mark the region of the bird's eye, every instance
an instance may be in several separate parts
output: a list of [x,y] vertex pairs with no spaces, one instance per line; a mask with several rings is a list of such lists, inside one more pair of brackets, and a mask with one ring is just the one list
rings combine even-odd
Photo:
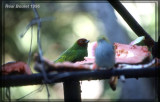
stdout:
[[80,43],[84,43],[84,41],[80,40]]

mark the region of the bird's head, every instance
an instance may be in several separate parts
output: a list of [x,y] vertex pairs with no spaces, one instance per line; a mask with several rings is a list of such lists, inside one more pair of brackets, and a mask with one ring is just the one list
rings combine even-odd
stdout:
[[84,38],[80,38],[82,39],[78,39],[77,42],[78,45],[84,47],[88,45],[89,40],[88,40]]
[[99,42],[105,40],[106,42],[110,42],[109,41],[104,35],[100,35],[97,40]]

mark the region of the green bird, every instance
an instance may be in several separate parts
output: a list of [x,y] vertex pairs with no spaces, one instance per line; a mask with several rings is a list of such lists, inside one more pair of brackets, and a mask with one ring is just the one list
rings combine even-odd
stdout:
[[68,61],[73,62],[80,61],[84,60],[84,57],[88,55],[87,49],[89,40],[88,40],[84,38],[80,38],[82,39],[78,39],[73,45],[73,46],[65,51],[54,61],[55,63],[60,62]]

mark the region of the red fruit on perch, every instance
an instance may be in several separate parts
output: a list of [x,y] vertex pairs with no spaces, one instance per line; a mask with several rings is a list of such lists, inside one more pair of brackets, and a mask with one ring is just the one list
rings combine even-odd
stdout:
[[29,66],[24,62],[20,61],[16,62],[7,63],[1,66],[1,74],[4,75],[18,74],[28,74],[28,75],[32,74],[32,73]]
[[[151,58],[151,53],[148,49],[147,46],[142,46],[127,44],[114,43],[115,53],[116,64],[117,63],[121,63],[134,64],[138,64],[143,63]],[[90,43],[88,47],[91,49],[88,49],[88,52],[89,56],[87,57],[85,57],[85,61],[82,63],[93,63],[95,62],[95,58],[94,54],[95,48],[97,44],[98,43],[94,42],[91,45]]]
[[143,46],[131,45],[116,43],[114,43],[116,56],[115,55],[116,59],[116,63],[123,63],[136,64],[141,63],[145,60],[150,58],[151,56],[150,50],[149,52],[147,46]]

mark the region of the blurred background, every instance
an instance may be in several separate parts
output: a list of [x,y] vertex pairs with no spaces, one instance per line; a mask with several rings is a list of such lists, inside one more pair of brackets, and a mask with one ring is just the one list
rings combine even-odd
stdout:
[[[133,40],[137,38],[136,34],[132,31],[123,19],[112,7],[109,3],[105,2],[97,2],[99,3],[91,2],[36,2],[36,5],[40,5],[37,10],[41,18],[49,17],[53,17],[53,20],[44,22],[42,22],[41,31],[41,41],[43,53],[45,57],[52,61],[53,61],[65,50],[71,46],[77,39],[81,38],[85,38],[90,40],[90,42],[96,41],[98,34],[105,34],[112,43],[116,42],[128,44]],[[4,38],[4,50],[5,50],[3,58],[5,63],[12,61],[23,61],[27,63],[29,50],[31,41],[31,29],[29,29],[23,38],[20,38],[20,34],[24,31],[27,24],[34,18],[34,14],[32,8],[5,8],[6,4],[14,4],[8,1],[7,3],[4,3]],[[99,100],[101,99],[108,100],[131,99],[155,99],[155,94],[154,79],[150,78],[141,78],[137,79],[127,79],[125,83],[123,83],[120,81],[118,82],[117,91],[112,91],[109,87],[108,80],[82,81],[81,84],[82,94],[81,92],[82,99],[95,99]],[[132,15],[140,24],[150,35],[153,39],[157,41],[157,27],[157,2],[137,2],[131,1],[129,2],[122,2],[123,4]],[[30,85],[32,86],[11,87],[11,99],[17,99],[38,88],[40,85]],[[63,87],[62,83],[58,83],[53,85],[49,85],[50,99],[63,99]],[[32,54],[30,67],[32,68],[33,73],[36,73],[33,68],[34,67],[33,56],[38,50],[37,45],[37,25],[33,25],[33,31]],[[47,99],[47,93],[45,87],[41,92],[37,92],[30,95],[23,99]],[[30,2],[20,2],[13,3],[15,4],[29,4]]]

